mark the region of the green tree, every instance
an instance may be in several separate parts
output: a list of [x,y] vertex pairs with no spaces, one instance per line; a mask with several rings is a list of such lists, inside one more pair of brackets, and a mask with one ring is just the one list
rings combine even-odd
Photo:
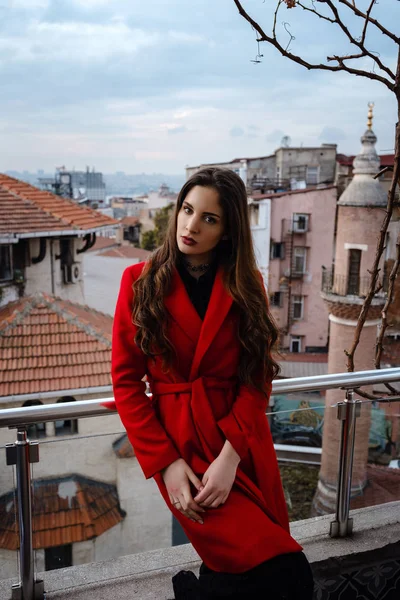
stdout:
[[155,249],[157,247],[156,242],[156,231],[154,230],[150,230],[143,233],[141,247],[146,250],[151,251]]
[[154,218],[155,226],[155,230],[156,247],[159,247],[164,242],[169,223],[174,207],[174,203],[171,203],[164,207],[158,210]]

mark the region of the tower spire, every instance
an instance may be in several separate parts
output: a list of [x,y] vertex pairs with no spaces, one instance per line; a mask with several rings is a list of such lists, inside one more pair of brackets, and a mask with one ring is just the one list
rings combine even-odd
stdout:
[[374,104],[373,102],[369,102],[368,105],[369,109],[368,114],[367,127],[369,131],[373,131],[372,130],[373,112]]

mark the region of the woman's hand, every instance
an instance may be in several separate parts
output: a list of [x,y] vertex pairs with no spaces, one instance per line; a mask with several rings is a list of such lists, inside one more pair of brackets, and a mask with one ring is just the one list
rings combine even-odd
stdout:
[[184,515],[193,521],[203,524],[203,520],[200,514],[206,511],[196,503],[193,499],[190,488],[190,481],[199,492],[205,487],[183,458],[179,458],[162,470],[162,477],[167,489],[171,503]]
[[194,497],[194,501],[202,507],[215,508],[224,503],[228,497],[234,482],[238,464],[240,460],[239,456],[233,449],[227,441],[224,448],[216,459],[212,462],[203,476],[202,483],[205,484],[204,489]]

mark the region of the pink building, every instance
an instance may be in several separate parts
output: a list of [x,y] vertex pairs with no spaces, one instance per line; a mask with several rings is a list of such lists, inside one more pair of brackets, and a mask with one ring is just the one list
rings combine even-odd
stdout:
[[257,212],[257,203],[270,205],[268,288],[272,311],[281,332],[281,348],[293,352],[327,352],[329,337],[329,323],[324,303],[320,295],[322,271],[324,267],[328,270],[333,263],[334,249],[335,219],[337,196],[336,186],[328,186],[320,189],[306,189],[266,195],[252,195],[253,202],[250,206],[250,212]]

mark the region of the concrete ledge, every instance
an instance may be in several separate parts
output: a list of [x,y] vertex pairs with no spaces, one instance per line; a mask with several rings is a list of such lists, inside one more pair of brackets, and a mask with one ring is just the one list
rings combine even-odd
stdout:
[[[46,572],[39,575],[45,582],[46,600],[57,600],[72,594],[75,600],[109,600],[110,596],[115,600],[126,600],[127,596],[141,600],[165,600],[174,598],[171,577],[181,569],[193,570],[197,575],[201,560],[190,544],[138,554],[120,557],[106,562],[94,563]],[[293,523],[291,527],[292,534],[303,546],[306,554],[311,563],[317,563],[332,558],[349,556],[385,547],[400,540],[400,501],[358,510],[350,512],[354,519],[354,532],[351,538],[330,539],[329,534],[329,525],[334,515],[313,518]],[[11,595],[11,586],[17,579],[11,579],[0,582],[0,600],[9,600]]]

